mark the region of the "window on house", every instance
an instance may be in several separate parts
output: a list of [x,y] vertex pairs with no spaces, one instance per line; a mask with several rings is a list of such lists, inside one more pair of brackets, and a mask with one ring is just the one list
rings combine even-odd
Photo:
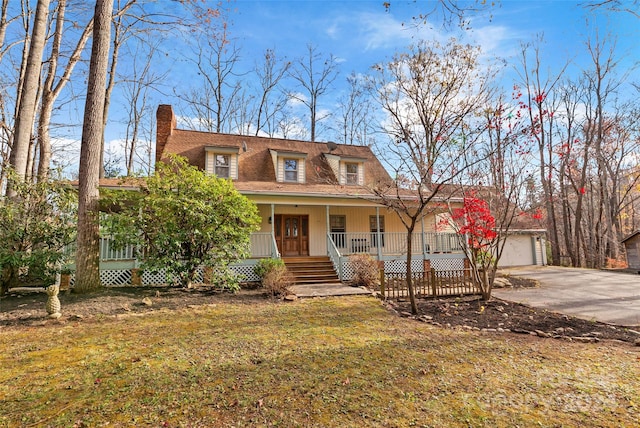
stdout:
[[345,244],[346,240],[345,238],[346,230],[346,216],[340,215],[330,215],[330,227],[331,237],[337,248],[345,248]]
[[284,181],[293,182],[298,182],[298,159],[284,159]]
[[222,178],[230,178],[230,155],[215,154],[215,161],[214,172],[217,177]]
[[358,164],[354,163],[347,163],[346,166],[346,184],[349,185],[357,185],[358,183]]
[[[378,247],[378,216],[370,216],[370,224],[371,240],[373,247]],[[379,216],[380,234],[380,247],[384,247],[384,233],[385,227],[384,216]]]

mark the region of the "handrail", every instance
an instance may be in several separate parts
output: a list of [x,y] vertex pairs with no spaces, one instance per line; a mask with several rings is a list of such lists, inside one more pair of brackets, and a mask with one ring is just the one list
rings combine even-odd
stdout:
[[341,254],[335,244],[332,238],[330,232],[327,236],[327,251],[330,259],[341,281],[343,280],[342,269],[342,263],[340,262]]
[[278,249],[276,240],[274,234],[270,233],[271,239],[272,251],[272,258],[277,259],[281,258],[281,256]]

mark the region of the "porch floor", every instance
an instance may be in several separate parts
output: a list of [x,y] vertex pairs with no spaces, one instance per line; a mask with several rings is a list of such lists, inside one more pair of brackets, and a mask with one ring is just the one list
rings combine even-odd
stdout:
[[300,298],[319,297],[354,295],[373,295],[372,291],[364,287],[354,287],[346,285],[338,285],[334,283],[322,284],[321,282],[316,284],[298,284],[289,287],[290,291],[298,297]]

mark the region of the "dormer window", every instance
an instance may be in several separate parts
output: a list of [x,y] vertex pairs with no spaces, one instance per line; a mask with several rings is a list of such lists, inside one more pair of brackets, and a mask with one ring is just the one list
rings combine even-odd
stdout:
[[298,175],[299,169],[298,171],[299,166],[298,159],[284,159],[284,181],[291,182],[298,182]]
[[336,173],[340,184],[350,186],[363,186],[365,181],[364,178],[364,164],[367,159],[353,157],[325,155],[327,158],[329,164]]
[[209,146],[204,148],[206,153],[205,168],[207,173],[216,175],[219,178],[237,180],[238,178],[238,156],[239,149],[236,147],[225,147]]
[[269,149],[276,174],[276,181],[279,182],[304,184],[306,175],[305,166],[307,155],[306,153],[290,151],[281,151]]
[[222,178],[230,178],[230,155],[220,154],[215,154],[215,163],[214,172],[217,177]]
[[357,185],[358,183],[358,164],[356,163],[346,163],[346,184],[349,185]]

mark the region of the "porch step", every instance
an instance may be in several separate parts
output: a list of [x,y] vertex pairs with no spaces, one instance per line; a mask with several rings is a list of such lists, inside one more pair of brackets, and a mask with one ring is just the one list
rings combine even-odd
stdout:
[[335,271],[332,263],[328,257],[291,257],[282,259],[294,278],[296,284],[342,284]]

